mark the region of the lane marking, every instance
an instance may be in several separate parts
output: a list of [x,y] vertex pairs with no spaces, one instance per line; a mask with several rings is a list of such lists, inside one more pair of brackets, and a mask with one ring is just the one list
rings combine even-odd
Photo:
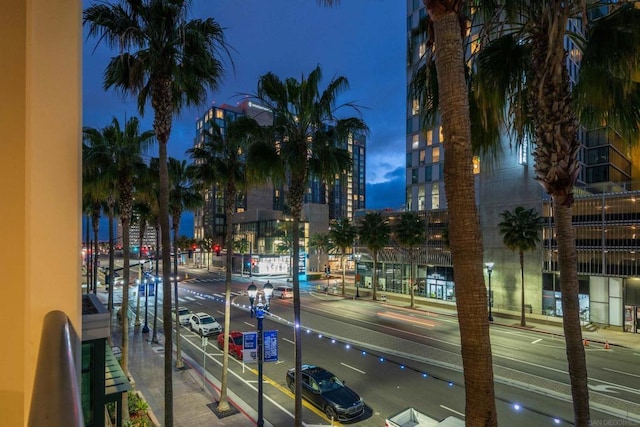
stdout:
[[541,337],[540,339],[535,340],[532,342],[531,343],[531,344],[535,344],[541,341],[542,341]]
[[466,415],[462,413],[448,407],[443,405],[438,405],[442,408],[455,414],[460,416],[464,418],[465,416]]
[[350,365],[346,364],[342,362],[340,362],[340,364],[346,367],[362,374],[365,374],[366,376],[366,372],[356,368]]
[[640,378],[640,375],[617,370],[608,368],[605,368],[607,367],[601,369],[608,371],[625,375],[630,376],[636,377]]

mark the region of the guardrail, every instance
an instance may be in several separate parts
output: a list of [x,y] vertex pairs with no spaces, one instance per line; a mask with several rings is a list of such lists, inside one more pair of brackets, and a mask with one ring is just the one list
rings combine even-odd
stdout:
[[81,395],[72,339],[76,334],[72,331],[72,326],[67,315],[60,311],[52,311],[47,314],[44,319],[41,337],[28,425],[32,427],[85,427],[82,410]]

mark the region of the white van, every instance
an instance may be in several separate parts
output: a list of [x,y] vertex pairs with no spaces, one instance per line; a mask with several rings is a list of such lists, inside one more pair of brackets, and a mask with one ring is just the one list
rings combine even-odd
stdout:
[[274,287],[272,295],[275,298],[279,298],[283,299],[288,298],[293,298],[293,291],[292,287],[288,286],[276,286],[278,287]]

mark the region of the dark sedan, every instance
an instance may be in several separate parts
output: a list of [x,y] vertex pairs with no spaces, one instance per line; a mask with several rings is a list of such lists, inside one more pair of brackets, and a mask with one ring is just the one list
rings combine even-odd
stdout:
[[[322,410],[330,420],[336,420],[343,421],[352,420],[361,416],[364,412],[365,407],[363,399],[354,391],[348,387],[338,378],[332,373],[321,367],[310,365],[302,365],[302,394],[304,398]],[[292,392],[295,388],[295,368],[287,370],[286,381],[289,388]]]

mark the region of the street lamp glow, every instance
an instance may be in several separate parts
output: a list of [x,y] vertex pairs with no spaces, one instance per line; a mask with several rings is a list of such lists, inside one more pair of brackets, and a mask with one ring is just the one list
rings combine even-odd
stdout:
[[273,285],[269,282],[271,281],[267,281],[263,286],[263,290],[265,298],[266,305],[265,306],[266,311],[270,311],[270,300],[272,295],[273,289]]
[[251,283],[247,288],[247,292],[249,297],[251,317],[253,317],[254,311],[254,304],[255,298],[257,294],[257,287],[252,281]]

